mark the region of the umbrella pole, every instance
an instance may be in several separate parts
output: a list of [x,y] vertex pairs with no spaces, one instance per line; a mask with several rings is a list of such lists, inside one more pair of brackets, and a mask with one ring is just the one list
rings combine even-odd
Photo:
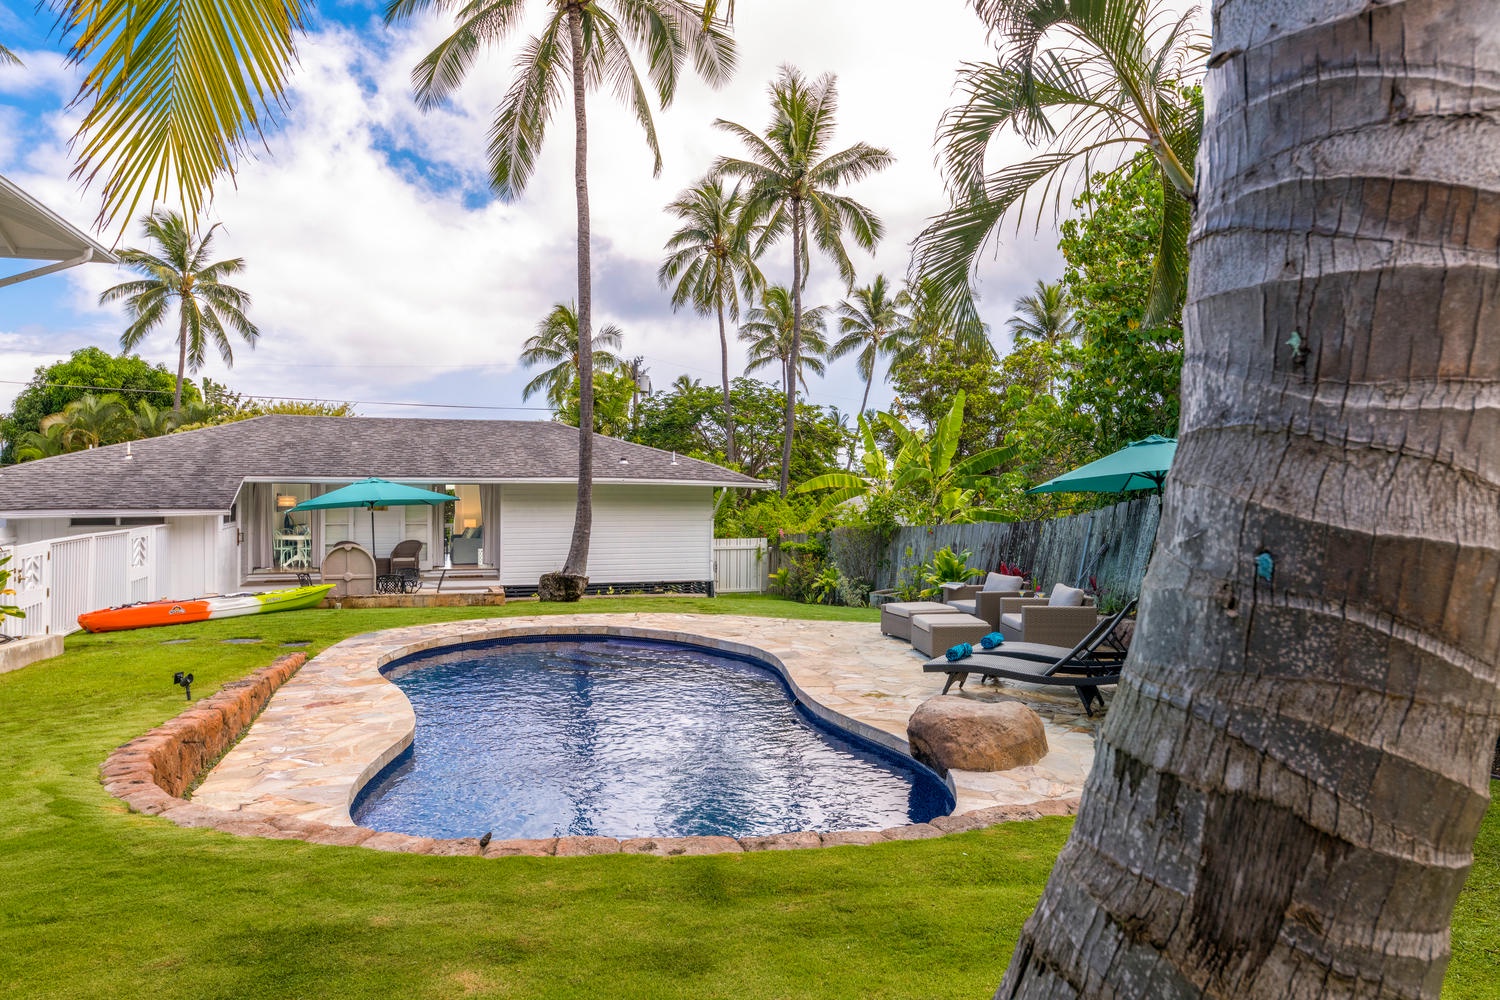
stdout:
[[369,511],[372,536],[372,542],[370,551],[372,558],[378,558],[376,555],[376,543],[374,509],[375,505],[371,503],[367,505]]

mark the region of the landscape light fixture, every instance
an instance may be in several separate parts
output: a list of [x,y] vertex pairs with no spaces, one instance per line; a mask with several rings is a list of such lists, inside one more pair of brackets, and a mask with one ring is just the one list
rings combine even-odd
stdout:
[[280,494],[276,496],[276,507],[281,510],[286,510],[295,506],[298,502],[296,496],[292,495]]
[[191,697],[190,687],[194,678],[192,673],[175,672],[173,680],[175,684],[184,688],[186,699],[190,701]]

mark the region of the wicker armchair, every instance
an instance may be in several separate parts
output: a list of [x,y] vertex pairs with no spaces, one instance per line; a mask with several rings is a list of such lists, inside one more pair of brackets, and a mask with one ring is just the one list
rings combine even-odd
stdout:
[[998,629],[1000,624],[1002,600],[1019,598],[1021,591],[986,591],[977,585],[968,586],[946,585],[943,601],[953,607],[959,612],[973,615],[987,621],[992,629]]
[[1002,599],[998,627],[1007,640],[1071,647],[1089,633],[1097,623],[1098,611],[1091,597],[1087,597],[1081,606],[1050,606],[1047,598],[1008,597]]
[[973,615],[987,621],[993,630],[999,628],[1002,599],[1018,597],[1023,592],[1014,589],[1000,590],[984,590],[985,584],[970,584],[948,583],[942,585],[942,602],[951,605],[959,612]]
[[406,539],[400,542],[392,549],[389,559],[389,573],[399,573],[405,570],[415,572],[419,570],[419,556],[424,544],[421,540]]

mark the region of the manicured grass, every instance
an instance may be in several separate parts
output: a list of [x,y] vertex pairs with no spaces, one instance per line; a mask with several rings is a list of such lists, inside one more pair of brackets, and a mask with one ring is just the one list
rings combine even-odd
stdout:
[[[170,680],[177,669],[196,673],[195,698],[270,661],[287,641],[310,641],[309,654],[349,634],[398,625],[500,615],[609,611],[689,611],[876,620],[876,612],[801,606],[769,598],[613,598],[571,607],[521,602],[501,608],[298,612],[112,635],[70,637],[65,656],[0,677],[0,994],[21,997],[379,997],[901,998],[984,997],[992,993],[1069,827],[1067,819],[1015,824],[963,836],[871,847],[674,859],[627,856],[574,859],[429,858],[234,837],[131,814],[100,787],[96,770],[108,751],[179,712],[184,698]],[[1494,997],[1500,887],[1500,821],[1492,811],[1455,924],[1455,956],[1445,997]],[[224,644],[233,637],[258,637],[259,645]]]

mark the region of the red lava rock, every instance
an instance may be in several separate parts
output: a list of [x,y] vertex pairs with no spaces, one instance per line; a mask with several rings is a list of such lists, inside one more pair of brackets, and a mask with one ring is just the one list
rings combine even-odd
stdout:
[[483,857],[530,856],[552,856],[556,850],[558,838],[545,838],[541,839],[514,839],[493,841],[484,849]]
[[929,823],[918,823],[889,828],[879,832],[883,840],[912,840],[927,839],[942,836],[944,831]]
[[739,842],[744,851],[789,850],[822,847],[822,838],[817,832],[802,831],[762,836],[740,837]]
[[417,837],[393,832],[379,832],[364,841],[361,846],[378,850],[401,853],[428,853],[434,838]]
[[360,846],[374,835],[375,831],[362,827],[352,826],[346,827],[326,826],[322,829],[308,834],[305,839],[310,843],[332,846]]
[[273,838],[281,833],[276,828],[265,822],[247,818],[241,818],[231,813],[227,813],[215,824],[215,828],[223,832],[239,836]]
[[191,828],[216,828],[223,818],[223,811],[178,800],[176,804],[166,809],[161,815],[179,826]]
[[304,838],[309,835],[327,827],[327,824],[318,821],[308,820],[298,816],[269,814],[266,820],[278,829]]
[[482,852],[477,838],[467,837],[452,839],[434,839],[431,848],[425,853],[436,856],[480,856]]
[[619,853],[621,849],[620,841],[614,838],[594,836],[568,836],[557,838],[554,852],[556,856],[588,856]]
[[820,834],[820,838],[823,846],[865,846],[879,843],[885,840],[880,831],[838,831]]
[[625,853],[648,854],[667,857],[727,853],[740,853],[743,849],[735,838],[720,836],[698,836],[692,837],[634,838],[620,842],[620,850]]

